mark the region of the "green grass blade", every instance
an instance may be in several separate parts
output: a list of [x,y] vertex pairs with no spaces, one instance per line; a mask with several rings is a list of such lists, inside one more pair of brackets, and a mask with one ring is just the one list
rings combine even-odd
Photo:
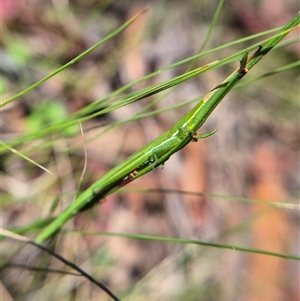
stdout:
[[107,42],[123,31],[133,23],[141,14],[145,13],[146,9],[143,10],[121,26],[110,34],[105,38],[94,45],[76,57],[67,63],[50,74],[37,82],[26,89],[18,93],[1,103],[0,102],[0,107],[2,107],[8,104],[18,98],[22,96],[36,88],[46,81],[75,63],[96,49],[100,46]]
[[107,236],[112,237],[118,237],[130,239],[152,241],[170,243],[196,245],[207,247],[212,247],[222,249],[227,249],[235,251],[258,254],[277,257],[293,260],[300,261],[300,256],[269,251],[265,250],[250,248],[242,247],[234,245],[222,244],[211,242],[206,242],[197,240],[187,239],[175,238],[160,236],[149,235],[133,234],[121,233],[99,232],[75,231],[71,232],[79,232],[80,234],[91,235]]

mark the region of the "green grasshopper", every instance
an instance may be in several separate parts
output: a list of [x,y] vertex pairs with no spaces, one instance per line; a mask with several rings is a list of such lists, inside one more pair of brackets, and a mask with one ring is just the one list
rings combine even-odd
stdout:
[[159,166],[164,164],[171,156],[191,142],[195,142],[199,139],[212,135],[215,131],[210,132],[199,136],[195,134],[222,99],[248,71],[247,65],[252,59],[258,55],[262,47],[260,46],[249,59],[246,51],[240,62],[240,66],[219,85],[212,90],[188,113],[168,131],[131,156],[126,160],[111,170],[76,198],[76,200],[68,207],[43,230],[38,236],[34,242],[41,243],[50,237],[60,229],[64,223],[77,213],[90,207],[116,190]]

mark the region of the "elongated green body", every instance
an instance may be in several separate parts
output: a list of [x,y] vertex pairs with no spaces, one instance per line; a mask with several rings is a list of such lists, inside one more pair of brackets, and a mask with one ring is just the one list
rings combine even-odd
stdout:
[[188,113],[168,131],[131,156],[126,160],[111,170],[81,194],[77,198],[74,202],[40,233],[35,242],[40,243],[44,241],[57,232],[64,223],[83,208],[89,207],[122,186],[152,170],[163,163],[168,160],[170,156],[184,147],[191,141],[196,141],[195,135],[198,130],[219,103],[228,92],[247,72],[246,66],[247,62],[247,52],[240,63],[240,66],[224,81],[210,92]]

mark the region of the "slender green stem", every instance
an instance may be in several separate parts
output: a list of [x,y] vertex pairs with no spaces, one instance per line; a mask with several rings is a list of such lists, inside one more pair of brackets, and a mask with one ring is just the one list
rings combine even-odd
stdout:
[[148,235],[134,234],[121,233],[101,232],[94,232],[96,233],[90,232],[80,231],[81,235],[83,234],[90,235],[97,235],[115,237],[121,237],[131,239],[135,239],[151,241],[158,241],[166,243],[170,243],[189,244],[225,249],[229,249],[235,251],[259,254],[277,257],[293,260],[300,261],[300,256],[275,252],[259,249],[255,249],[251,248],[241,247],[234,245],[223,244],[211,242],[206,242],[197,240],[187,239],[174,238],[161,236]]
[[141,14],[145,12],[145,8],[144,10],[132,18],[102,40],[91,47],[67,63],[50,74],[22,91],[21,92],[16,94],[0,104],[0,108],[31,91],[39,86],[50,78],[64,70],[84,57],[93,51],[100,46],[113,38],[118,34],[124,30],[134,22]]

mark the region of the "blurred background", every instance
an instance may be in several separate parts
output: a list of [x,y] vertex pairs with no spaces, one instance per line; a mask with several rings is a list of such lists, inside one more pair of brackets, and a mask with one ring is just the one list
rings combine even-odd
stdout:
[[[299,265],[297,261],[269,256],[194,245],[174,244],[104,236],[96,232],[108,232],[155,235],[213,242],[290,254],[299,254],[299,152],[299,68],[294,68],[237,88],[230,92],[216,109],[201,129],[202,133],[217,128],[217,133],[196,143],[192,143],[168,160],[165,165],[127,185],[124,189],[107,197],[100,205],[73,218],[65,228],[95,232],[95,235],[72,232],[61,234],[56,244],[56,251],[106,284],[123,300],[237,300],[241,301],[268,300],[276,301],[299,300]],[[44,135],[41,139],[29,134],[41,131],[121,87],[169,65],[196,54],[204,41],[219,3],[215,0],[193,1],[135,1],[131,0],[115,1],[51,1],[1,0],[1,95],[5,100],[43,78],[105,37],[148,5],[149,10],[123,32],[78,62],[23,96],[3,107],[1,114],[1,140],[7,143],[19,139],[16,148],[51,171],[51,175],[9,151],[1,156],[1,184],[2,224],[4,228],[26,225],[50,215],[55,203],[57,213],[74,199],[86,160],[86,170],[80,190],[84,190],[111,168],[170,128],[192,108],[195,102],[176,109],[172,107],[204,95],[221,82],[238,66],[238,60],[230,65],[205,73],[170,90],[84,122],[82,137],[77,126],[69,127],[57,134]],[[18,300],[111,300],[98,288],[81,277],[61,274],[49,270],[68,270],[63,264],[34,248],[11,240],[1,242],[2,263],[0,289],[3,301]],[[299,2],[295,0],[282,1],[276,0],[245,1],[229,0],[224,3],[220,17],[204,50],[208,50],[250,35],[285,25],[299,11]],[[254,78],[299,60],[299,42],[274,49],[243,80]],[[197,60],[195,67],[223,58],[259,42],[262,37],[213,52]],[[186,63],[133,86],[131,92],[171,79],[185,72],[190,65]],[[169,108],[165,112],[136,120],[130,120],[134,115]],[[288,209],[270,206],[270,202],[282,202]],[[45,268],[49,271],[31,271],[29,267]],[[29,232],[24,234],[34,239],[38,232]],[[299,36],[299,31],[290,34],[287,39]]]

